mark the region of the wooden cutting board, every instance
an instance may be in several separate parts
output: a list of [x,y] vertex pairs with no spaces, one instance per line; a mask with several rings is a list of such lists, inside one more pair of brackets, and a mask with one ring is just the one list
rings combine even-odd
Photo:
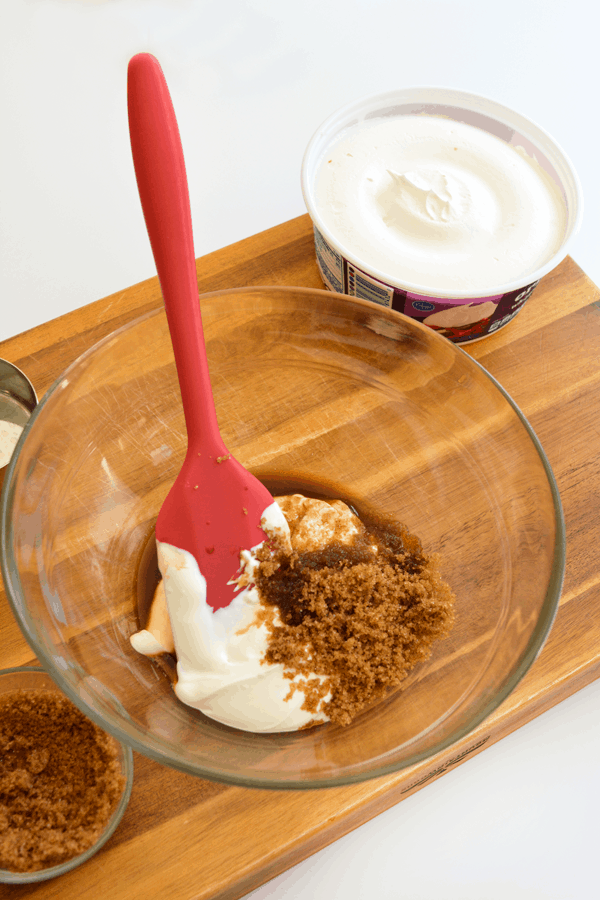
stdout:
[[[111,900],[166,898],[170,900],[235,900],[404,798],[594,680],[600,673],[600,430],[600,292],[569,257],[544,279],[516,319],[493,336],[471,346],[468,351],[498,379],[525,413],[542,442],[556,476],[563,501],[567,530],[567,570],[557,619],[543,651],[521,684],[496,712],[466,738],[442,754],[401,773],[350,787],[304,792],[274,792],[223,786],[182,774],[135,755],[135,780],[130,805],[118,830],[102,851],[85,865],[60,879],[29,887],[0,886],[0,898],[24,897],[96,900],[101,891],[109,889]],[[157,279],[150,279],[1,343],[0,355],[26,371],[40,397],[69,364],[104,335],[162,302]],[[307,215],[197,260],[198,281],[201,292],[253,285],[295,285],[322,288],[314,257],[311,225]],[[0,668],[30,663],[35,660],[10,612],[4,594],[0,592]]]

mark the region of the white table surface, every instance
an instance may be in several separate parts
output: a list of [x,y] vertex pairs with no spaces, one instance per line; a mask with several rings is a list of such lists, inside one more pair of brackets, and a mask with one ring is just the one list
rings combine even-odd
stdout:
[[[0,0],[0,185],[0,340],[156,274],[137,196],[129,148],[126,109],[126,65],[134,52],[154,52],[165,70],[179,122],[188,168],[197,257],[305,212],[298,176],[304,148],[319,123],[338,107],[360,96],[401,86],[431,84],[461,88],[492,97],[534,119],[556,138],[578,169],[586,204],[582,229],[570,252],[591,278],[600,284],[600,140],[597,61],[600,14],[590,0],[508,0],[486,3],[479,0],[77,0]],[[596,872],[600,794],[600,685],[599,681],[361,828],[254,892],[253,900],[397,900],[598,900]]]

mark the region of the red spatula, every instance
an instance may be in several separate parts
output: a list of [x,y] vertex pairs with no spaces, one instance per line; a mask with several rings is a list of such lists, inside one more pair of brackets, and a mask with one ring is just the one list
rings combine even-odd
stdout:
[[207,583],[207,602],[215,609],[228,605],[234,596],[234,586],[227,583],[238,572],[240,550],[251,548],[266,539],[260,525],[261,514],[274,501],[267,489],[228,452],[219,432],[208,368],[199,301],[187,180],[179,131],[168,88],[161,68],[155,57],[143,52],[133,57],[128,65],[128,108],[131,145],[139,193],[164,300],[178,375],[188,439],[187,453],[180,472],[160,510],[156,526],[156,539],[188,551],[195,557]]

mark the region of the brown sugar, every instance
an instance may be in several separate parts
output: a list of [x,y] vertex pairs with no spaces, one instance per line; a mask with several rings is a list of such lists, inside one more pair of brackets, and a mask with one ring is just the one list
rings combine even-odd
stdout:
[[291,691],[303,690],[307,697],[302,708],[315,713],[322,703],[322,710],[335,724],[346,725],[368,704],[382,697],[392,688],[397,687],[416,664],[430,656],[432,643],[448,634],[454,621],[454,594],[440,576],[438,556],[425,554],[418,539],[401,526],[371,522],[349,542],[334,541],[316,551],[271,554],[266,547],[258,553],[262,563],[256,581],[264,603],[278,608],[281,624],[272,624],[266,662],[283,664],[286,676],[291,680]]
[[82,853],[94,844],[104,830],[122,794],[125,780],[122,774],[115,741],[89,720],[60,692],[49,690],[16,690],[0,695],[0,868],[15,872],[31,872],[60,864]]

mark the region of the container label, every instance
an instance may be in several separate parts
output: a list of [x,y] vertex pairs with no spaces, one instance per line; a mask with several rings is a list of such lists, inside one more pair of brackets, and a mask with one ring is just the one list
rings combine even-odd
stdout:
[[326,286],[331,290],[338,293],[345,293],[344,276],[344,262],[343,257],[334,250],[325,240],[318,230],[314,227],[314,234],[316,254],[317,260],[322,278]]
[[467,343],[493,333],[511,321],[524,304],[538,283],[537,281],[522,288],[505,294],[466,299],[439,298],[407,291],[382,282],[356,267],[333,248],[315,227],[314,232],[317,259],[321,275],[326,287],[335,292],[357,297],[400,312],[429,327],[456,343]]
[[[419,312],[430,312],[436,309],[435,304],[430,301],[420,300],[413,300],[412,305],[413,309]],[[407,297],[409,296],[407,293]]]
[[394,289],[357,269],[350,263],[348,263],[348,282],[347,293],[351,296],[371,301],[387,307],[391,307],[394,294]]
[[435,300],[435,310],[430,312],[418,307],[413,298],[415,295],[408,293],[404,311],[456,343],[463,343],[475,340],[497,331],[513,319],[529,297],[538,281],[522,289],[502,295],[496,295],[468,300],[463,303],[456,302],[450,303],[443,300]]

